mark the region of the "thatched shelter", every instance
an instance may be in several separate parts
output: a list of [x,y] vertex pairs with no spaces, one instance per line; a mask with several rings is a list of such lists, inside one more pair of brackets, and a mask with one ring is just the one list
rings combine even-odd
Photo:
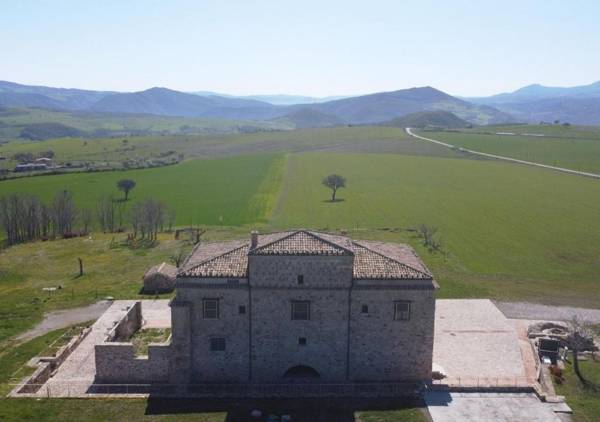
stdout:
[[176,267],[164,262],[160,264],[152,267],[144,274],[143,280],[144,284],[143,289],[144,293],[159,293],[172,291],[175,286],[175,282],[177,271]]

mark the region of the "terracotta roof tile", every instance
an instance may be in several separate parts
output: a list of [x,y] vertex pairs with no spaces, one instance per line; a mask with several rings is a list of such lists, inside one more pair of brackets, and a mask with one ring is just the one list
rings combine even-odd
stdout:
[[353,255],[352,251],[321,236],[311,232],[301,231],[292,232],[286,236],[266,244],[260,245],[255,248],[250,250],[250,255]]
[[366,241],[354,242],[349,237],[303,230],[259,235],[257,248],[251,249],[249,240],[242,240],[204,244],[194,249],[180,270],[179,277],[228,277],[243,278],[247,277],[248,255],[299,255],[354,256],[353,275],[355,279],[433,279],[431,275],[412,249],[405,245]]

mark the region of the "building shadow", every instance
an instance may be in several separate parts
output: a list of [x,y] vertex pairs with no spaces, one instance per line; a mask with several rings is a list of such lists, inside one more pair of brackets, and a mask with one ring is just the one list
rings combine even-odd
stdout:
[[[202,413],[226,413],[224,421],[229,422],[264,422],[270,420],[269,417],[276,416],[280,419],[284,415],[289,415],[294,422],[356,422],[355,413],[363,411],[390,410],[396,410],[410,408],[423,408],[426,404],[420,399],[415,398],[395,399],[353,399],[349,398],[339,399],[227,399],[173,399],[150,397],[147,402],[146,415],[170,415]],[[253,418],[252,411],[260,410],[261,416]]]

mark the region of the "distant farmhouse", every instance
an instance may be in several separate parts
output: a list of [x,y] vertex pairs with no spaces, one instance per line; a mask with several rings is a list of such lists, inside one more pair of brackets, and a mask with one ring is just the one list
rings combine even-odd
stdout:
[[435,294],[438,287],[431,274],[409,246],[396,244],[353,240],[346,236],[303,230],[260,235],[254,231],[248,239],[198,245],[180,268],[176,280],[176,295],[171,304],[171,338],[166,343],[150,345],[147,359],[135,358],[125,338],[140,325],[135,316],[141,313],[135,306],[104,343],[96,345],[96,382],[113,383],[133,383],[138,382],[184,384],[217,383],[258,384],[320,383],[337,384],[417,382],[431,380],[434,333]]

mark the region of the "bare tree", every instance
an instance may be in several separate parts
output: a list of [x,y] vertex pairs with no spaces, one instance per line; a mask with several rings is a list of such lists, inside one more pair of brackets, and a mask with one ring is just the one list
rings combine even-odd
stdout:
[[592,324],[575,316],[574,316],[569,324],[569,332],[570,330],[569,342],[572,349],[573,361],[573,368],[575,373],[582,383],[587,383],[587,380],[583,376],[580,371],[578,356],[578,352],[585,350],[589,345],[591,339],[593,339],[594,333]]
[[80,210],[79,215],[81,226],[83,233],[89,233],[90,231],[91,226],[93,218],[92,211],[89,209],[85,208]]
[[177,252],[170,256],[171,263],[172,261],[178,269],[179,268],[182,262],[185,257],[185,252],[183,247],[179,248]]
[[117,188],[125,193],[125,201],[129,200],[128,199],[129,192],[136,186],[136,182],[130,179],[122,179],[117,182]]
[[158,232],[163,230],[168,213],[168,208],[163,202],[152,199],[145,199],[145,200],[137,202],[131,207],[130,218],[133,230],[133,238],[135,238],[139,235],[141,239],[148,239],[152,241],[156,240]]
[[98,201],[97,206],[97,218],[100,228],[104,233],[109,232],[114,232],[115,228],[115,204],[114,200],[112,196],[104,196]]
[[327,176],[322,180],[322,184],[332,190],[332,195],[331,200],[333,203],[336,199],[337,189],[346,187],[346,180],[343,176],[335,174],[330,174],[332,175]]
[[59,234],[64,235],[72,232],[73,225],[76,215],[76,209],[73,200],[72,194],[69,191],[65,190],[57,193],[55,196],[52,203],[52,214],[54,229]]

